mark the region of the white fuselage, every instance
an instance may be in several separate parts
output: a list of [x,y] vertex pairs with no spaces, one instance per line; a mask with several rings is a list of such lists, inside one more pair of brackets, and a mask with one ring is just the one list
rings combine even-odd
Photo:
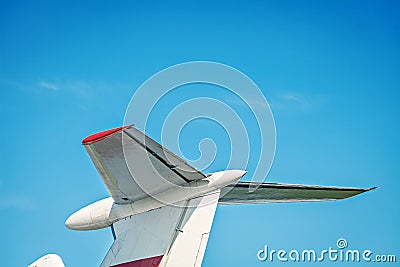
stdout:
[[69,229],[76,230],[93,230],[107,227],[121,219],[172,204],[208,193],[234,183],[238,181],[246,172],[241,170],[228,170],[211,174],[205,179],[194,181],[184,186],[171,189],[154,196],[150,196],[127,204],[116,204],[111,197],[106,198],[84,207],[73,214],[67,219],[65,224]]

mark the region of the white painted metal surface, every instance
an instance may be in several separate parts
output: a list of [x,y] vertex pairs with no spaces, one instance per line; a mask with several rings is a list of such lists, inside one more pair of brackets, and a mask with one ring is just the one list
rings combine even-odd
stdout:
[[98,201],[79,210],[68,218],[65,225],[70,229],[77,230],[93,230],[107,227],[120,220],[129,216],[145,212],[171,204],[186,200],[209,193],[217,189],[223,188],[229,184],[235,183],[247,172],[239,170],[229,170],[227,171],[217,172],[202,180],[189,183],[187,186],[173,189],[161,193],[153,197],[147,197],[128,204],[117,204],[113,202],[112,198],[108,198]]
[[195,201],[197,206],[195,209],[190,208],[186,211],[185,215],[176,232],[176,236],[166,254],[161,261],[160,266],[165,267],[181,267],[191,266],[200,267],[203,259],[207,244],[220,193],[218,189],[217,192],[211,193],[202,197],[197,198],[191,201],[188,205],[192,205]]
[[[172,206],[166,206],[123,219],[114,224],[115,239],[101,266],[109,266],[131,262],[139,261],[143,259],[162,256],[160,266],[172,266],[176,267],[183,266],[200,266],[201,264],[219,197],[219,190],[215,190],[209,194],[178,203],[182,207]],[[186,206],[193,206],[193,208],[186,208]]]
[[61,257],[56,254],[48,254],[44,256],[43,256],[27,267],[65,267]]
[[204,175],[189,165],[183,160],[151,139],[135,128],[130,127],[126,127],[95,141],[82,141],[86,149],[95,165],[114,201],[119,204],[128,203],[171,189],[176,185],[183,185],[193,181],[200,180],[206,178]]

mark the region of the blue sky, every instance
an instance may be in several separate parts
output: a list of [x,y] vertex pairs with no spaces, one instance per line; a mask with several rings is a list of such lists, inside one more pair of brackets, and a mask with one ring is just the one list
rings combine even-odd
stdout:
[[[223,63],[239,69],[257,83],[271,105],[277,129],[277,147],[275,160],[267,180],[277,182],[367,187],[378,186],[378,190],[344,201],[325,203],[226,206],[218,207],[203,266],[278,266],[284,263],[258,262],[256,253],[266,245],[278,249],[324,249],[335,244],[337,238],[346,237],[350,248],[369,249],[381,254],[399,254],[400,218],[398,189],[400,185],[399,142],[400,35],[399,6],[396,1],[218,1],[197,1],[136,3],[132,1],[1,1],[0,6],[0,91],[1,125],[0,226],[2,266],[24,266],[47,252],[59,253],[67,266],[98,266],[112,243],[110,229],[87,232],[70,231],[64,225],[65,220],[74,210],[109,195],[80,142],[89,134],[121,125],[127,105],[135,90],[151,75],[171,65],[194,60],[209,60]],[[197,154],[197,136],[183,133],[181,145],[188,156]],[[212,135],[224,145],[224,132],[215,125],[206,134]],[[224,93],[211,87],[203,90],[202,94],[224,99]],[[222,160],[208,171],[223,169]],[[223,149],[218,149],[219,156],[223,159],[226,154]],[[342,264],[327,262],[323,266],[338,266]],[[372,263],[364,265],[396,265]],[[292,263],[304,267],[307,263]],[[150,131],[150,136],[160,137]]]

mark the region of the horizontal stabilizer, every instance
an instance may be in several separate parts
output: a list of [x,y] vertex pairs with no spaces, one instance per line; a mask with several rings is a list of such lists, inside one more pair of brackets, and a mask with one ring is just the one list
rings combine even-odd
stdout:
[[[219,204],[241,204],[264,203],[298,202],[330,201],[335,200],[348,198],[359,194],[368,191],[375,189],[375,188],[352,188],[323,186],[315,186],[291,184],[265,183],[260,183],[240,182],[235,185],[228,186],[221,190],[221,197],[219,200]],[[255,191],[248,189],[258,187]]]
[[82,142],[116,204],[121,204],[130,203],[140,199],[166,191],[176,186],[181,186],[194,181],[206,178],[206,176],[190,165],[181,158],[162,146],[139,130],[129,125],[97,133],[85,138]]

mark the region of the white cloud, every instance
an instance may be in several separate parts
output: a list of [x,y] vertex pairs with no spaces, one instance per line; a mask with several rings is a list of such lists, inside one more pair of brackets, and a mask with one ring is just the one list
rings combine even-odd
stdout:
[[28,210],[32,210],[36,209],[37,206],[34,200],[26,196],[10,195],[4,195],[0,197],[0,210],[9,209]]
[[307,95],[302,93],[294,92],[288,92],[284,93],[278,94],[271,98],[270,104],[273,110],[292,111],[309,111],[313,110],[317,108],[322,104],[326,102],[326,97],[319,95]]
[[49,89],[55,91],[60,89],[55,85],[44,81],[43,81],[42,80],[39,84],[41,87]]
[[311,104],[309,99],[307,99],[305,95],[297,93],[284,93],[286,94],[281,94],[279,97],[283,100],[289,102],[291,102],[291,104],[299,105],[304,108],[309,107]]
[[292,93],[287,93],[285,94],[281,94],[281,98],[291,101],[300,102],[298,103],[304,104],[308,104],[308,102],[303,95]]
[[25,195],[21,195],[17,193],[5,193],[4,189],[4,181],[0,179],[0,187],[2,187],[0,191],[0,211],[7,209],[16,209],[24,211],[31,210],[33,210],[37,208],[37,204],[34,200],[34,199],[30,197]]

